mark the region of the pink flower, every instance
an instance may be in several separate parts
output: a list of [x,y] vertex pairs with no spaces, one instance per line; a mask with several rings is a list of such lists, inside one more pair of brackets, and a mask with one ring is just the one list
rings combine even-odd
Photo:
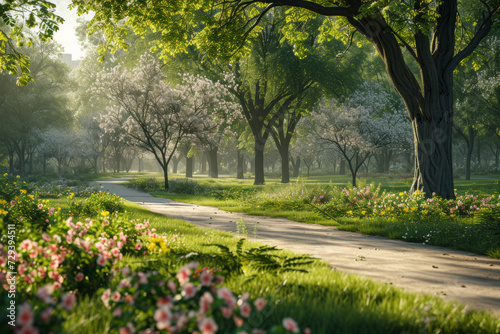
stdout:
[[140,250],[142,248],[142,244],[139,242],[135,245],[135,249],[138,250]]
[[221,287],[217,292],[217,296],[220,298],[224,299],[225,303],[231,308],[235,306],[237,302],[235,297],[231,291],[226,287]]
[[202,272],[200,276],[200,279],[202,286],[210,286],[210,285],[212,281],[212,276],[208,270],[206,270]]
[[240,312],[243,317],[247,318],[250,316],[251,310],[251,306],[247,303],[249,302],[243,302],[240,306]]
[[121,308],[119,307],[115,309],[112,314],[113,316],[117,317],[121,316],[122,312]]
[[196,289],[193,283],[188,283],[182,287],[182,292],[181,294],[187,299],[194,297],[196,294]]
[[38,208],[40,211],[43,207],[43,204],[38,204]]
[[121,296],[119,292],[117,291],[115,292],[111,295],[111,300],[115,301],[113,302],[118,302],[120,300]]
[[38,329],[34,327],[28,326],[29,327],[24,327],[17,333],[22,334],[38,334],[39,332],[39,330]]
[[256,307],[257,311],[260,311],[265,308],[266,304],[266,300],[262,297],[258,297],[254,302],[254,306]]
[[110,289],[106,289],[103,293],[101,297],[101,299],[107,308],[108,306],[109,308],[109,301],[111,294],[111,293]]
[[231,308],[225,307],[221,307],[221,312],[224,317],[228,319],[233,315],[233,312]]
[[27,303],[23,303],[19,308],[18,318],[17,319],[17,323],[22,326],[31,326],[34,320],[34,315],[32,311],[31,310],[31,306]]
[[304,330],[304,334],[311,334],[312,332],[310,328],[305,328]]
[[52,307],[48,307],[48,308],[44,310],[41,314],[41,317],[42,321],[47,322],[50,320],[50,316],[51,316],[54,310]]
[[75,304],[76,300],[76,298],[74,294],[70,293],[65,293],[67,294],[63,294],[61,298],[62,302],[62,306],[69,311],[70,310],[72,309]]
[[113,248],[111,251],[111,252],[114,257],[118,257],[120,253],[120,250],[117,248]]
[[128,276],[131,272],[131,270],[129,266],[125,266],[122,270],[122,274],[125,276]]
[[160,307],[164,305],[171,307],[173,306],[172,301],[172,296],[168,295],[167,296],[158,298],[158,301],[156,302],[156,306]]
[[241,327],[244,323],[243,319],[242,319],[238,317],[234,316],[233,319],[235,323],[235,324],[237,327]]
[[105,266],[107,262],[106,258],[100,255],[99,256],[97,260],[97,264],[101,266]]
[[23,250],[28,250],[32,248],[33,244],[31,240],[27,239],[25,240],[23,240],[20,245]]
[[170,279],[167,283],[167,285],[172,292],[175,293],[177,290],[177,285],[171,280]]
[[50,242],[51,240],[50,234],[49,236],[47,233],[42,233],[42,237],[45,241]]
[[159,330],[166,328],[170,325],[170,320],[172,316],[171,312],[168,306],[164,305],[156,310],[154,314],[153,319],[157,322],[156,325]]
[[72,242],[72,236],[68,234],[67,236],[66,234],[66,242],[69,244],[73,243]]
[[283,321],[283,327],[287,330],[292,332],[297,333],[299,332],[299,328],[296,322],[291,318],[284,318]]
[[199,325],[198,323],[198,328],[201,330],[202,334],[212,334],[217,332],[218,328],[218,327],[214,320],[211,318],[210,318],[207,317],[200,321]]
[[208,292],[205,292],[200,299],[200,311],[201,313],[205,313],[209,310],[210,306],[214,300],[212,295]]
[[186,265],[182,267],[181,267],[176,275],[177,280],[178,279],[181,286],[184,285],[189,282],[190,276],[192,273],[192,272]]
[[76,275],[75,279],[77,282],[81,282],[84,278],[84,274],[80,272]]

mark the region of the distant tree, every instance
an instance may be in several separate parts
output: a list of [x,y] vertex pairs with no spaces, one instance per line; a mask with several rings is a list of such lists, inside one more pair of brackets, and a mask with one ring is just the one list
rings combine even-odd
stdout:
[[31,141],[36,132],[45,130],[49,125],[61,128],[68,127],[72,120],[72,116],[67,107],[67,100],[65,94],[68,81],[68,67],[57,58],[61,47],[54,43],[43,43],[36,41],[33,47],[19,49],[22,53],[31,59],[31,75],[37,81],[24,86],[16,86],[14,77],[4,73],[0,74],[0,127],[0,141],[6,148],[8,152],[9,168],[10,172],[23,174],[27,173],[28,161],[32,161],[32,154],[37,141]]
[[360,106],[356,107],[351,105],[339,104],[334,100],[331,101],[323,103],[319,106],[317,111],[312,112],[310,119],[305,119],[305,123],[309,131],[313,133],[319,140],[319,143],[324,143],[332,145],[344,158],[351,172],[353,186],[357,185],[356,178],[357,174],[360,168],[371,154],[378,148],[387,145],[396,139],[399,134],[392,129],[405,128],[405,122],[401,114],[384,114],[380,117],[375,117],[370,113],[368,109]]

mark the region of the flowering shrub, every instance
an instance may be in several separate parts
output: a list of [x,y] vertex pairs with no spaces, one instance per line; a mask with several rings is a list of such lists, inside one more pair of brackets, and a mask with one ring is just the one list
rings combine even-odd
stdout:
[[[71,217],[64,221],[60,212],[56,212],[53,225],[47,232],[31,232],[27,238],[18,240],[17,255],[17,269],[19,281],[17,287],[19,291],[34,291],[39,287],[46,284],[54,284],[55,288],[63,288],[67,290],[77,290],[84,293],[92,293],[99,287],[106,283],[110,276],[112,266],[122,259],[123,254],[136,254],[144,252],[140,238],[142,234],[150,233],[147,222],[143,224],[139,224],[119,218],[106,216],[95,221],[88,218],[83,221],[74,223]],[[3,237],[0,246],[0,264],[3,282],[8,271],[6,267],[7,259],[7,254],[3,249],[7,239]]]
[[77,215],[91,217],[95,217],[100,213],[104,211],[111,213],[121,213],[125,211],[125,207],[123,202],[121,198],[114,194],[99,191],[98,193],[92,193],[89,197],[82,201],[72,201],[70,206],[71,212]]
[[426,197],[424,193],[417,191],[412,194],[406,192],[394,193],[385,193],[372,184],[359,188],[335,188],[322,194],[316,194],[309,197],[312,203],[320,210],[329,216],[336,217],[342,216],[351,217],[404,216],[412,219],[419,220],[427,216],[448,216],[452,217],[459,216],[468,217],[472,216],[481,209],[490,208],[499,203],[499,198],[493,196],[485,198],[479,198],[478,196],[467,194],[459,196],[454,200],[445,200],[437,196]]
[[[262,329],[252,328],[251,314],[261,312],[268,305],[263,297],[252,300],[247,292],[238,298],[226,287],[222,286],[224,279],[207,268],[196,270],[200,265],[196,262],[190,262],[179,269],[175,276],[167,278],[155,272],[148,273],[142,272],[132,273],[128,267],[123,268],[122,272],[123,278],[116,284],[110,288],[100,290],[102,302],[113,312],[114,318],[113,326],[119,333],[148,332],[158,330],[165,330],[170,333],[192,333],[197,331],[207,334],[219,332],[226,333],[265,333]],[[271,327],[271,332],[280,333],[299,333],[299,326],[290,318],[286,318],[281,325]]]

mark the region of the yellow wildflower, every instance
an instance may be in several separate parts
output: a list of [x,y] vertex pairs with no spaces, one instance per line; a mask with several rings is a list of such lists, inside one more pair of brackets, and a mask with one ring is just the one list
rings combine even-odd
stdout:
[[16,178],[19,179],[20,179],[20,175],[17,175]]
[[352,215],[353,214],[352,210],[350,210],[346,212],[348,213],[346,214]]
[[414,207],[410,210],[413,212],[418,210],[418,207]]
[[29,198],[33,199],[34,197],[34,195],[28,195]]
[[149,251],[151,251],[151,252],[156,248],[156,244],[154,243],[150,243],[148,246]]
[[366,211],[362,211],[362,215],[365,215],[366,213]]
[[423,210],[421,213],[425,215],[429,212],[427,210]]
[[26,190],[22,189],[19,190],[24,194],[28,193],[27,192]]
[[8,173],[4,173],[3,176],[6,177],[8,176]]
[[405,212],[409,212],[409,208],[407,207],[406,207],[402,210]]
[[8,202],[6,200],[2,199],[0,199],[0,204],[5,204]]
[[381,211],[380,214],[380,215],[384,215],[385,213],[385,211]]
[[405,193],[401,192],[400,191],[399,196],[404,196],[404,194]]
[[108,216],[109,215],[109,211],[102,211],[101,214],[103,216]]
[[416,190],[414,194],[417,195],[419,195],[421,193],[420,190]]
[[2,209],[0,209],[0,215],[4,215],[4,216],[8,214],[8,211],[6,211]]

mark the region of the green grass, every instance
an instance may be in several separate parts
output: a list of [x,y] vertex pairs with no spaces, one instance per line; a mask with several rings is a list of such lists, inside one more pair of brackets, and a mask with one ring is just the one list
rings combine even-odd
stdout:
[[[309,327],[313,333],[489,333],[500,332],[500,319],[484,312],[465,310],[463,306],[447,303],[436,297],[404,292],[387,284],[378,283],[358,276],[345,274],[333,270],[322,261],[316,261],[306,267],[309,273],[291,273],[281,274],[276,277],[264,274],[260,275],[258,279],[245,284],[245,275],[236,276],[226,281],[226,285],[236,293],[241,295],[247,290],[253,298],[263,296],[268,300],[269,306],[263,317],[256,317],[251,320],[256,328],[268,324],[279,324],[284,317],[291,317],[297,321],[302,328]],[[209,247],[205,245],[216,243],[225,245],[231,249],[235,247],[238,239],[225,232],[199,228],[180,220],[168,218],[127,202],[127,212],[131,219],[148,220],[158,233],[179,234],[180,247],[193,252],[210,255],[203,258],[202,265],[212,266],[210,258],[218,253],[216,247]],[[112,316],[97,297],[81,299],[64,324],[63,333],[111,333],[109,329]],[[148,265],[143,257],[125,259],[125,261],[144,270]],[[60,199],[54,202],[64,210],[68,202]],[[279,251],[279,256],[294,255],[287,251]],[[259,244],[248,242],[244,247],[252,247]],[[174,260],[173,266],[177,266]]]

